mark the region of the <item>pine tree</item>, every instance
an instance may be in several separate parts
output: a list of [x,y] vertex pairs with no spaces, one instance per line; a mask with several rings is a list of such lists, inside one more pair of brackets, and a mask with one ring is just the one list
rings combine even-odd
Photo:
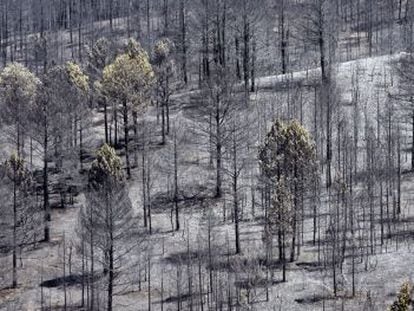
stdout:
[[[314,165],[316,161],[315,146],[307,130],[296,120],[285,123],[277,119],[272,126],[264,141],[259,151],[259,157],[261,169],[265,178],[265,182],[272,190],[284,178],[286,186],[292,196],[293,205],[292,226],[292,239],[291,246],[290,261],[294,261],[295,255],[296,239],[298,231],[297,227],[299,211],[303,213],[300,197],[307,189],[307,184],[313,176]],[[282,238],[282,232],[279,232],[279,256],[282,261],[282,246],[281,242]]]
[[[120,159],[113,148],[105,144],[97,152],[96,159],[92,164],[89,174],[88,187],[86,193],[86,205],[80,213],[80,222],[81,226],[80,237],[89,247],[91,251],[91,264],[97,260],[102,267],[106,282],[107,304],[107,310],[112,310],[114,290],[118,280],[130,269],[136,266],[137,247],[143,245],[144,235],[139,231],[137,219],[133,215],[132,203],[129,198],[128,189],[122,171],[122,164]],[[94,275],[93,267],[90,274]]]
[[27,119],[32,103],[34,102],[37,90],[40,84],[40,80],[23,65],[16,63],[9,63],[0,74],[0,96],[2,112],[1,114],[5,123],[13,126],[13,131],[9,135],[16,147],[17,157],[24,157],[23,147],[24,136],[27,132]]
[[6,175],[12,184],[12,205],[13,213],[12,228],[13,232],[12,237],[12,287],[17,288],[17,250],[19,246],[22,247],[22,231],[24,231],[26,222],[24,221],[25,217],[29,216],[29,210],[24,207],[26,203],[24,199],[27,194],[31,181],[31,176],[29,171],[25,167],[23,159],[19,158],[16,154],[12,154],[5,164],[6,171]]
[[121,104],[124,127],[124,142],[126,163],[127,175],[128,179],[131,175],[129,155],[129,114],[132,112],[137,113],[144,110],[148,104],[149,93],[152,87],[154,79],[154,73],[147,54],[136,41],[130,39],[125,53],[120,55],[109,65],[105,67],[103,74],[102,87],[106,95],[117,104]]
[[66,62],[66,68],[67,76],[69,84],[73,92],[74,101],[76,106],[75,109],[75,121],[78,125],[79,129],[79,155],[80,169],[83,169],[83,151],[84,146],[83,142],[84,138],[85,118],[88,113],[88,102],[90,89],[89,82],[89,77],[84,73],[79,65],[73,62]]

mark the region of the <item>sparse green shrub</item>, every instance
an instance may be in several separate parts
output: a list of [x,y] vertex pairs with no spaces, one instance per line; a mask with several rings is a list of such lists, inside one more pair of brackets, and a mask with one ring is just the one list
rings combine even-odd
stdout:
[[403,283],[397,296],[397,300],[387,309],[390,311],[406,311],[410,310],[411,295],[412,287],[411,283],[407,281]]

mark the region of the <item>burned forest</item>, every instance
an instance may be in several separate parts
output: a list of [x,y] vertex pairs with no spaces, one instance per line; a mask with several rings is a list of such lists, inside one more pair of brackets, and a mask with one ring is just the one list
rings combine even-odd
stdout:
[[357,310],[366,311],[414,311],[414,119],[414,0],[0,0],[0,310],[51,310],[244,311]]

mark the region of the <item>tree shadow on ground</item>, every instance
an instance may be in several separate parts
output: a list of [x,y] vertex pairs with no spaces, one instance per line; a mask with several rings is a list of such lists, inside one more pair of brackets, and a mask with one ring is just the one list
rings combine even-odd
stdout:
[[[208,206],[216,200],[211,194],[208,188],[204,186],[189,186],[186,191],[182,191],[178,194],[177,203],[179,207],[180,212],[185,212],[196,207],[200,208]],[[152,207],[151,211],[155,214],[163,214],[167,212],[171,212],[174,208],[174,199],[171,194],[164,192],[159,192],[153,196],[151,201]]]
[[336,298],[330,295],[318,294],[313,294],[315,295],[308,296],[301,298],[295,299],[296,302],[300,304],[314,304],[329,300],[333,300]]
[[41,288],[42,287],[51,288],[60,287],[64,285],[69,286],[67,287],[80,285],[84,282],[95,282],[102,278],[102,274],[97,274],[93,277],[92,281],[92,276],[89,274],[81,275],[83,274],[72,274],[64,277],[60,277],[44,281],[40,283]]

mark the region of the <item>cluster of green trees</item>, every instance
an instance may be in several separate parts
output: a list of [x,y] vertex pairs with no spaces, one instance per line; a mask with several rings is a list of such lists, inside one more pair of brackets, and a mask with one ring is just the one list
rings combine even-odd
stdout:
[[[82,273],[88,275],[88,301],[83,303],[93,309],[97,299],[93,292],[100,286],[94,280],[100,268],[107,277],[107,309],[111,310],[115,281],[132,261],[125,260],[141,243],[137,220],[133,214],[125,180],[132,177],[130,153],[134,152],[136,162],[139,144],[138,119],[154,98],[161,106],[162,116],[162,145],[170,131],[169,116],[169,100],[172,90],[170,82],[174,69],[174,63],[170,57],[173,46],[169,40],[160,40],[155,46],[152,59],[136,41],[130,40],[124,50],[118,55],[110,55],[107,40],[101,39],[91,49],[89,61],[84,68],[73,62],[51,67],[39,78],[22,65],[11,63],[1,72],[1,90],[5,112],[3,116],[9,129],[8,138],[15,143],[15,154],[5,163],[14,189],[13,256],[13,286],[17,286],[17,220],[22,210],[19,205],[24,204],[16,199],[20,192],[34,195],[26,191],[31,170],[35,171],[36,165],[33,161],[33,153],[38,152],[42,161],[42,181],[44,241],[49,241],[51,216],[49,190],[50,163],[59,171],[63,171],[69,162],[82,173],[85,163],[85,132],[90,125],[95,108],[103,108],[104,120],[105,144],[96,152],[96,160],[88,168],[88,182],[85,190],[86,204],[80,214],[81,256],[91,264]],[[287,235],[291,236],[290,260],[294,261],[297,233],[297,226],[300,208],[300,194],[307,189],[308,175],[314,170],[315,152],[313,143],[307,131],[296,121],[285,123],[276,120],[259,152],[262,170],[272,201],[266,224],[267,231],[272,237],[277,231],[280,253],[280,259],[283,263],[283,280],[285,280]],[[205,89],[212,97],[210,114],[216,118],[217,170],[216,197],[222,197],[222,177],[221,150],[230,142],[232,168],[228,171],[234,183],[234,207],[236,254],[243,250],[240,241],[238,199],[238,178],[241,168],[238,160],[242,128],[235,123],[239,121],[235,101],[231,99],[233,92],[223,71],[217,71],[218,80],[209,82]],[[125,175],[122,163],[114,148],[122,145],[125,157]],[[178,205],[176,201],[176,229],[179,229]],[[118,121],[123,125],[122,141],[118,131]],[[23,163],[30,157],[30,171]],[[174,157],[176,162],[176,136],[174,136]],[[144,220],[149,217],[144,205]],[[135,134],[130,138],[131,129]],[[26,146],[28,138],[31,146]],[[178,191],[174,200],[178,199]]]
[[[153,71],[150,57],[135,40],[130,40],[124,50],[118,55],[110,55],[107,40],[101,39],[91,49],[88,63],[84,67],[71,61],[65,64],[48,67],[43,75],[37,76],[24,66],[18,63],[10,63],[0,73],[1,118],[8,144],[12,146],[13,154],[4,165],[7,178],[11,181],[13,192],[13,239],[11,243],[13,252],[13,287],[17,286],[17,248],[23,246],[17,231],[22,227],[20,223],[24,217],[33,217],[34,211],[40,215],[39,206],[43,208],[43,239],[38,235],[36,239],[48,242],[50,238],[51,204],[50,194],[51,188],[51,173],[56,170],[61,175],[83,173],[89,147],[85,143],[86,131],[93,126],[93,115],[96,107],[104,106],[105,143],[118,147],[119,143],[117,118],[122,117],[124,132],[122,145],[125,151],[126,173],[127,178],[131,178],[131,167],[129,156],[131,149],[136,153],[138,148],[137,119],[151,102],[154,91],[155,80],[160,85],[165,85],[165,70],[159,74],[159,80]],[[157,43],[155,55],[157,66],[161,68],[164,62],[168,62],[168,52],[161,49],[169,50],[168,42]],[[99,165],[105,162],[107,156],[99,154],[108,152],[115,156],[114,151],[105,145],[97,156]],[[103,179],[100,172],[105,170],[93,164],[91,170],[95,175],[94,180]],[[26,200],[22,197],[37,197],[42,195],[42,202]],[[129,121],[132,116],[134,136],[131,144],[130,133],[131,127]],[[114,188],[114,196],[119,187],[110,183],[104,189]],[[99,138],[93,137],[99,141],[92,141],[93,145],[98,146],[102,143]],[[121,175],[123,168],[119,159],[117,169]],[[167,100],[164,95],[161,102],[164,108]],[[41,175],[41,178],[31,178],[32,174]],[[115,132],[113,140],[110,134],[113,127]],[[116,124],[108,122],[110,115]],[[102,190],[91,188],[94,192]],[[164,53],[160,60],[159,53]]]

